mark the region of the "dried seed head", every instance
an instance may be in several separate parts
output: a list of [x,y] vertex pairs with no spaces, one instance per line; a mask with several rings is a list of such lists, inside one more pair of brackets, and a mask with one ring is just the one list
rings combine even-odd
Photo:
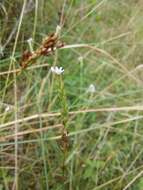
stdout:
[[[29,63],[33,63],[31,62],[41,56],[47,56],[52,54],[52,52],[53,52],[58,48],[60,48],[64,46],[64,42],[63,44],[59,39],[59,35],[61,30],[61,26],[58,25],[56,29],[56,32],[44,38],[39,48],[37,48],[34,52],[32,45],[33,39],[31,38],[30,37],[27,41],[29,45],[30,51],[24,52],[23,57],[22,55],[22,60],[20,66],[21,64],[22,68],[26,68],[29,64]],[[57,73],[55,72],[57,74],[61,74],[64,70],[60,68],[59,69],[58,71],[56,68]]]

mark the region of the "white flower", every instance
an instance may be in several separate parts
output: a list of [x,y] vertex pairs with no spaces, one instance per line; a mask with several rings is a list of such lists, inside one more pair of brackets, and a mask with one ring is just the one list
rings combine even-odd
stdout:
[[59,36],[61,30],[61,26],[59,25],[57,25],[55,35],[58,36]]
[[54,73],[58,75],[62,74],[64,71],[65,70],[61,67],[58,68],[57,66],[52,66],[51,69],[52,73]]
[[27,42],[29,46],[29,50],[30,48],[31,53],[34,53],[33,47],[32,42],[33,44],[33,38],[29,38],[27,41]]
[[9,112],[10,110],[10,106],[8,106],[5,108],[5,112]]
[[81,62],[83,62],[83,57],[81,55],[79,58],[78,56],[78,61]]
[[27,39],[28,44],[29,43],[32,43],[33,42],[33,38],[31,38]]
[[90,84],[87,90],[88,93],[95,93],[96,91],[95,85],[94,84]]

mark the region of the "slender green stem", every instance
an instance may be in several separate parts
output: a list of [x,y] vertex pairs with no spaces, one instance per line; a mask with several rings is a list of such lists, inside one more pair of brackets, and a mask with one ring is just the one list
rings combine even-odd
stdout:
[[64,84],[62,77],[63,76],[60,76],[60,80],[58,81],[60,81],[59,96],[61,103],[61,117],[62,123],[64,127],[65,130],[67,128],[68,116],[68,107],[66,95],[65,91]]

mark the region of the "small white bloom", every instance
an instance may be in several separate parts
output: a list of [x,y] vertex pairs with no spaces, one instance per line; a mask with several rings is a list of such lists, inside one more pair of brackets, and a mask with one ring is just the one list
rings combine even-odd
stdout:
[[33,38],[29,38],[27,41],[28,43],[32,43],[33,42]]
[[81,55],[79,58],[78,56],[78,61],[81,62],[83,62],[83,57]]
[[33,38],[29,38],[27,41],[27,42],[29,46],[29,50],[30,48],[31,53],[34,53],[33,47],[32,42],[33,44]]
[[94,84],[90,84],[87,90],[88,93],[95,93],[96,91],[95,85]]
[[57,66],[52,66],[51,69],[52,73],[54,73],[58,75],[62,74],[64,71],[65,70],[61,67],[58,68]]
[[8,106],[5,108],[5,112],[9,112],[10,110],[10,106]]
[[61,31],[61,26],[59,25],[57,25],[55,35],[59,36],[59,35]]

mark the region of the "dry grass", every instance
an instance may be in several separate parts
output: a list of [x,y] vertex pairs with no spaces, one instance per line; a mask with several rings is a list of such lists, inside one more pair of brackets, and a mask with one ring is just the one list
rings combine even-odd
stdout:
[[[143,47],[142,32],[142,0],[117,1],[111,0],[89,0],[85,1],[67,0],[52,0],[48,1],[44,0],[33,0],[13,1],[9,0],[0,2],[0,52],[0,98],[0,189],[13,189],[19,190],[35,189],[74,190],[82,189],[91,190],[103,189],[122,190],[142,190],[143,182],[143,159],[142,142],[143,130],[142,124],[143,118],[142,112],[143,110],[142,97],[143,93],[142,84],[142,62],[143,58],[142,53]],[[34,53],[41,46],[42,39],[56,31],[57,24],[61,26],[60,36],[47,48],[54,48],[57,44],[57,40],[63,41],[65,45],[57,49],[46,56],[38,56],[31,65],[27,64],[25,69],[21,71],[20,62],[23,52],[28,49],[27,39],[33,38],[33,44]],[[62,66],[66,72],[61,76],[57,76],[51,73],[50,67],[54,65]],[[90,84],[94,84],[96,91],[89,93],[87,90]]]

